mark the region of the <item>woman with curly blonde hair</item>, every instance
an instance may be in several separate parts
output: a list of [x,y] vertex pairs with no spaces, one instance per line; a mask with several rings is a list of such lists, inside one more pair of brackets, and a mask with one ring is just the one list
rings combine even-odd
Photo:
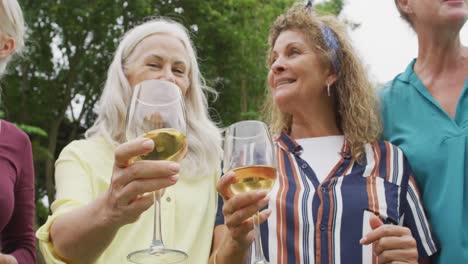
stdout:
[[[362,65],[347,36],[345,27],[334,17],[316,15],[310,2],[306,5],[296,5],[275,20],[270,32],[268,58],[268,95],[265,110],[266,118],[273,133],[277,135],[277,180],[269,196],[264,192],[251,192],[233,195],[229,190],[236,176],[231,172],[222,177],[217,186],[224,202],[218,209],[217,225],[214,235],[214,245],[211,259],[213,263],[302,263],[388,263],[393,261],[415,263],[433,254],[436,250],[410,168],[402,152],[390,143],[379,141],[381,127],[376,97]],[[253,214],[265,207],[269,208],[258,215],[261,223],[261,242],[267,259],[259,260],[250,249],[253,239]]]

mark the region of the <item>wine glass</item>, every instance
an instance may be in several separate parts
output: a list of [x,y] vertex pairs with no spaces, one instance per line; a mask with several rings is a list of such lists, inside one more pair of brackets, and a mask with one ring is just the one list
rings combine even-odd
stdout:
[[[148,80],[142,82],[135,86],[127,113],[126,132],[126,139],[131,140],[138,137],[145,137],[154,140],[154,150],[150,153],[137,157],[136,160],[167,160],[179,162],[185,155],[187,151],[186,135],[187,133],[184,100],[180,89],[174,84],[170,82],[157,80]],[[145,264],[152,263],[178,263],[188,258],[187,254],[179,250],[171,249],[165,247],[163,241],[161,230],[161,210],[160,201],[161,195],[160,190],[153,192],[154,206],[154,212],[153,239],[150,244],[149,248],[130,253],[126,258],[133,263]]]
[[[271,139],[268,129],[264,122],[249,120],[235,123],[228,127],[225,131],[223,170],[225,174],[232,169],[236,175],[236,181],[229,186],[234,195],[253,190],[261,190],[270,191],[276,179],[276,166],[274,146]],[[255,258],[254,263],[259,264],[269,264],[265,258],[263,253],[259,226],[258,211],[254,217],[254,232],[255,238],[254,242],[255,248]]]

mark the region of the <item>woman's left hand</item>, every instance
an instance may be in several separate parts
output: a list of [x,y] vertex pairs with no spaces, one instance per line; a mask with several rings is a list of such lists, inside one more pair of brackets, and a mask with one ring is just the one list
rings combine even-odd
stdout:
[[397,225],[383,224],[381,220],[378,216],[373,215],[370,219],[370,225],[373,230],[361,239],[360,244],[365,245],[374,244],[374,254],[378,257],[378,261],[380,264],[387,263],[418,263],[418,254],[416,241],[412,235],[410,229]]

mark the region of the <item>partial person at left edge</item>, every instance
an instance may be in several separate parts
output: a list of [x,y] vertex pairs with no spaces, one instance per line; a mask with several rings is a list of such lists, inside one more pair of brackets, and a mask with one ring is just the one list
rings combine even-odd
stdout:
[[[31,144],[27,135],[12,124],[4,120],[0,120],[0,235],[1,245],[0,264],[23,264],[36,263],[34,229],[34,214],[35,210],[34,197],[34,175]],[[4,73],[7,65],[14,54],[19,52],[24,45],[24,36],[25,28],[23,16],[19,3],[15,0],[0,0],[0,79]],[[6,82],[1,85],[8,85]]]

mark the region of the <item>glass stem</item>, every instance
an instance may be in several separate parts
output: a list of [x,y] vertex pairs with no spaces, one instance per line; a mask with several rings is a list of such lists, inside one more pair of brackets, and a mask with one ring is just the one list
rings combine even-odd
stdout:
[[161,196],[159,190],[153,192],[154,208],[154,218],[153,235],[153,239],[150,248],[151,254],[160,253],[164,251],[164,244],[162,239],[161,226],[161,205],[160,200]]
[[254,263],[268,263],[265,258],[263,252],[262,246],[260,229],[259,224],[259,213],[258,210],[254,217],[254,230],[255,258]]

